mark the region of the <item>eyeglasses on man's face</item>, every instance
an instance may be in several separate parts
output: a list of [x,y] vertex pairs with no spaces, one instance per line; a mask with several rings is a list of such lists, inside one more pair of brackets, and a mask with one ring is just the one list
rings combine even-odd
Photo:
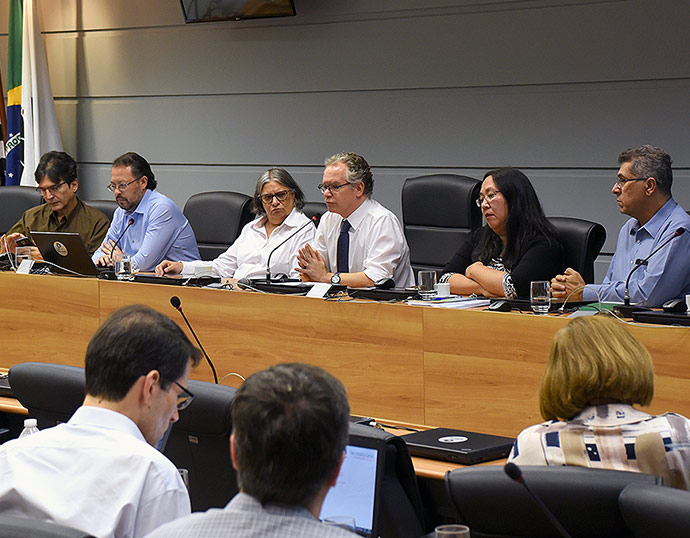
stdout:
[[45,194],[48,192],[53,195],[55,195],[61,188],[63,184],[64,186],[67,182],[63,181],[59,183],[45,188],[39,187],[35,189],[38,194],[45,197]]
[[480,195],[476,200],[476,205],[480,208],[485,201],[489,204],[491,204],[496,197],[502,193],[499,191],[496,191],[488,193],[485,195]]
[[319,191],[323,194],[325,194],[327,190],[328,191],[332,194],[336,193],[339,190],[344,187],[348,185],[350,185],[350,183],[346,182],[345,183],[338,185],[329,185],[319,184],[318,187]]
[[188,407],[192,402],[195,397],[195,395],[176,381],[172,380],[172,382],[180,388],[182,392],[178,395],[177,400],[177,409],[182,410]]
[[614,184],[614,186],[620,189],[622,189],[625,183],[629,182],[638,181],[644,181],[648,178],[617,178]]
[[126,183],[121,183],[116,185],[112,183],[110,183],[107,187],[108,190],[112,193],[114,193],[117,189],[121,192],[125,192],[131,184],[135,183],[137,181],[142,178],[138,178]]
[[292,191],[288,190],[284,190],[271,194],[262,194],[259,196],[261,200],[264,204],[268,205],[272,203],[274,198],[280,202],[284,202]]

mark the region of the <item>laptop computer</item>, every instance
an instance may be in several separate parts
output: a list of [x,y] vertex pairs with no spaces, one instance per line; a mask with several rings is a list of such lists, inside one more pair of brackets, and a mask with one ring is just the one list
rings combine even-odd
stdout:
[[81,238],[78,233],[56,232],[47,232],[31,231],[30,235],[46,262],[50,262],[52,271],[61,274],[75,274],[83,276],[97,276],[99,272],[90,257]]
[[639,311],[631,313],[633,318],[636,322],[656,324],[667,325],[690,326],[690,314],[688,313],[669,312],[657,311]]
[[406,442],[411,455],[469,465],[504,458],[509,454],[515,440],[511,438],[445,428],[437,428],[401,436]]
[[385,443],[380,439],[361,436],[354,433],[350,433],[346,454],[336,485],[329,490],[322,507],[320,515],[321,520],[342,516],[354,518],[357,535],[371,538],[378,538],[379,524],[380,496],[383,479],[385,448]]

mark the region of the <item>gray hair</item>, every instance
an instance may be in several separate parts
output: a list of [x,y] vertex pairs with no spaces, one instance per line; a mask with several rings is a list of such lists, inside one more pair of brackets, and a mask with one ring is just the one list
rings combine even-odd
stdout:
[[294,193],[294,205],[299,211],[304,207],[305,197],[303,192],[288,171],[282,168],[277,167],[273,167],[264,172],[257,181],[252,204],[252,212],[258,216],[264,216],[266,213],[261,200],[261,192],[264,185],[271,181],[276,181],[284,186]]
[[344,162],[347,168],[347,181],[351,184],[355,184],[361,181],[364,185],[364,194],[372,195],[374,182],[370,166],[365,159],[361,156],[352,152],[340,152],[326,159],[324,164],[327,167],[338,162]]
[[671,190],[673,179],[673,175],[671,166],[672,162],[670,155],[660,148],[650,145],[643,145],[643,146],[632,148],[628,148],[619,155],[618,160],[619,164],[630,162],[631,164],[630,170],[638,177],[643,178],[654,177],[661,193],[671,196]]

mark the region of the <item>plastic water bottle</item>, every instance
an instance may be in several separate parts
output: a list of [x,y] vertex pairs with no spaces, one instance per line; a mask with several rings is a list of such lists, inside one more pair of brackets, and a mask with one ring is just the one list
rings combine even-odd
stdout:
[[39,432],[37,425],[37,419],[33,418],[28,418],[30,419],[25,419],[24,424],[24,428],[18,437],[21,438]]

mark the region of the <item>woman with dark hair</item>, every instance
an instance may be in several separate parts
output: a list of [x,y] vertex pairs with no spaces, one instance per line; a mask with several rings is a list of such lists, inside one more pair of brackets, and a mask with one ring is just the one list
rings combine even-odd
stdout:
[[477,204],[481,209],[486,225],[467,239],[446,266],[440,281],[450,283],[452,293],[512,297],[529,295],[530,282],[536,280],[549,280],[564,269],[563,251],[557,232],[545,217],[537,195],[527,176],[515,168],[498,168],[485,174]]
[[244,226],[240,235],[227,251],[211,262],[197,260],[190,262],[177,262],[165,260],[156,267],[156,274],[160,276],[182,274],[186,276],[194,276],[197,267],[205,267],[210,263],[213,271],[217,276],[234,279],[265,277],[269,255],[275,249],[270,261],[270,273],[275,276],[282,274],[295,278],[299,276],[295,269],[297,265],[297,252],[306,244],[313,241],[315,234],[315,226],[304,226],[311,221],[302,212],[305,200],[303,192],[289,173],[284,168],[272,168],[260,175],[255,188],[252,211],[257,215],[256,219]]

